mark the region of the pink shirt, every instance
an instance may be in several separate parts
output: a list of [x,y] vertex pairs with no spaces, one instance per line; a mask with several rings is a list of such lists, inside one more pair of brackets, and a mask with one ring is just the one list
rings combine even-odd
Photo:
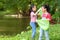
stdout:
[[49,22],[51,20],[51,16],[50,13],[46,13],[48,14],[43,14],[42,17],[43,18],[49,19]]
[[37,16],[33,14],[35,13],[33,12],[31,12],[30,15],[30,20],[31,18],[30,22],[36,22],[36,20]]

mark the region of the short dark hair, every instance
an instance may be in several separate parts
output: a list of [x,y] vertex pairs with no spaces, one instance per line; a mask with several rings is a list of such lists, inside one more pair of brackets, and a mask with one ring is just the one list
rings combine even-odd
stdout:
[[50,13],[50,6],[48,5],[43,5],[43,6],[47,11],[48,12]]

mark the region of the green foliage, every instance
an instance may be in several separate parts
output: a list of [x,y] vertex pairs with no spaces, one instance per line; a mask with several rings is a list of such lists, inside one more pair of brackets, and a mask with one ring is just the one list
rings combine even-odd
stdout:
[[5,7],[9,9],[14,8],[12,9],[16,8],[20,8],[21,10],[25,9],[23,10],[27,9],[27,8],[31,1],[31,4],[37,4],[35,5],[40,6],[46,3],[48,3],[52,5],[54,5],[53,1],[54,2],[54,0],[52,1],[53,0],[2,0],[4,1],[0,0],[0,2],[3,2]]
[[[24,31],[20,33],[22,34],[18,34],[14,36],[13,34],[13,36],[5,35],[0,35],[0,40],[31,40],[32,39],[31,36],[32,30],[28,30],[30,31]],[[60,35],[59,37],[60,33],[60,29],[59,28],[60,24],[56,24],[54,25],[50,25],[49,34],[50,40],[60,40]],[[36,36],[35,35],[35,40],[38,40],[39,38],[39,29],[41,28],[37,27]],[[43,39],[44,40],[45,40],[44,36]]]
[[[43,4],[49,4],[51,8],[51,14],[54,15],[56,11],[57,7],[60,11],[60,4],[59,0],[0,0],[0,10],[5,10],[3,11],[10,10],[14,10],[12,11],[18,14],[20,13],[27,14],[28,14],[29,10],[29,6],[32,4],[35,4],[37,7],[38,10]],[[14,14],[13,12],[12,14]],[[58,12],[59,12],[59,11],[58,10]]]

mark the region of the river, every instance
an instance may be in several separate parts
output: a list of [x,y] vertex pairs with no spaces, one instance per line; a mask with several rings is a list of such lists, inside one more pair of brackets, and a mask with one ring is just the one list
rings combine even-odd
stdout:
[[2,18],[4,19],[0,19],[0,33],[12,34],[13,33],[21,33],[21,32],[26,30],[27,26],[29,26],[29,18]]

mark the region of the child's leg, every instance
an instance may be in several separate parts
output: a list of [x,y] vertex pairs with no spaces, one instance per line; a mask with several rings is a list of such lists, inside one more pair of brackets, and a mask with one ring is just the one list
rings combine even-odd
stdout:
[[48,31],[44,31],[46,39],[47,40],[49,40],[49,36]]
[[42,38],[44,30],[40,28],[40,31],[39,40],[42,40]]
[[36,31],[36,26],[35,22],[31,22],[30,24],[32,28],[32,38],[34,38]]

